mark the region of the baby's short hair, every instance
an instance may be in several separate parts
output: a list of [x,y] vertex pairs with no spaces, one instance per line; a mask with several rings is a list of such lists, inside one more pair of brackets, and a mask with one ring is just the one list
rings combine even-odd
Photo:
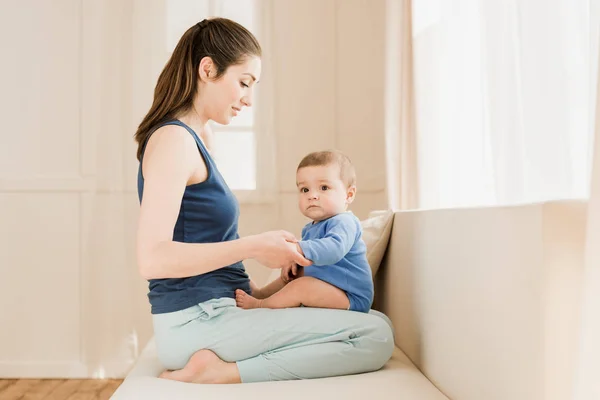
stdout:
[[317,166],[324,166],[334,164],[338,165],[340,169],[340,177],[341,179],[347,187],[356,186],[356,176],[355,169],[350,159],[340,151],[336,150],[327,150],[325,151],[313,152],[307,155],[302,159],[297,168],[297,171],[304,167]]

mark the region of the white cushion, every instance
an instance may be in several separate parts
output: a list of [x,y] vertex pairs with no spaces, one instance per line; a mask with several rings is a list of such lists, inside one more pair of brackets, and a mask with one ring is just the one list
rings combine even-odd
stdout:
[[374,211],[370,213],[368,218],[362,221],[361,224],[363,231],[363,239],[367,248],[367,257],[373,276],[377,273],[382,260],[388,245],[394,217],[393,210],[384,210],[382,211]]
[[416,399],[421,400],[449,400],[426,379],[399,348],[395,349],[393,357],[381,371],[357,375],[308,380],[269,382],[231,385],[192,384],[160,379],[156,377],[163,369],[157,358],[154,340],[151,340],[139,358],[134,368],[111,398],[113,400],[205,399],[234,400],[246,399],[277,400],[333,399],[356,400],[374,399],[381,400]]

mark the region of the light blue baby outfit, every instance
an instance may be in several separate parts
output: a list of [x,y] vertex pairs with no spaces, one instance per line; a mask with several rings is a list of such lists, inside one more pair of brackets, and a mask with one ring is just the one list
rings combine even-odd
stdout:
[[307,224],[302,231],[302,239],[299,243],[305,257],[314,263],[304,269],[304,275],[319,279],[339,288],[347,294],[350,302],[350,310],[364,312],[368,312],[372,304],[374,291],[371,270],[366,257],[366,246],[362,238],[362,230],[359,219],[350,212],[344,212],[322,221]]

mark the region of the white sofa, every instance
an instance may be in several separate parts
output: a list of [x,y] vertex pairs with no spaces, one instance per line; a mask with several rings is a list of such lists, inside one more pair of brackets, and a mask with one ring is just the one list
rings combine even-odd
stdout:
[[179,383],[155,378],[163,370],[157,359],[153,340],[147,345],[136,365],[111,399],[117,400],[152,399],[325,399],[506,400],[565,400],[569,398],[577,337],[580,286],[583,267],[586,204],[577,200],[503,207],[396,212],[389,244],[382,264],[376,276],[376,301],[374,307],[383,311],[394,321],[396,349],[393,357],[382,370],[367,374],[312,380],[230,385],[203,385]]

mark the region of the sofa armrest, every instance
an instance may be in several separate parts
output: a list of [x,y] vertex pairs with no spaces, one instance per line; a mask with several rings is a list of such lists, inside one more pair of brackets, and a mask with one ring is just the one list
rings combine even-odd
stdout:
[[586,204],[579,201],[565,201],[507,207],[399,212],[395,213],[391,240],[381,269],[376,278],[377,305],[392,319],[396,329],[396,343],[442,392],[454,400],[547,400],[567,398],[571,387],[578,324],[579,300],[584,255]]

